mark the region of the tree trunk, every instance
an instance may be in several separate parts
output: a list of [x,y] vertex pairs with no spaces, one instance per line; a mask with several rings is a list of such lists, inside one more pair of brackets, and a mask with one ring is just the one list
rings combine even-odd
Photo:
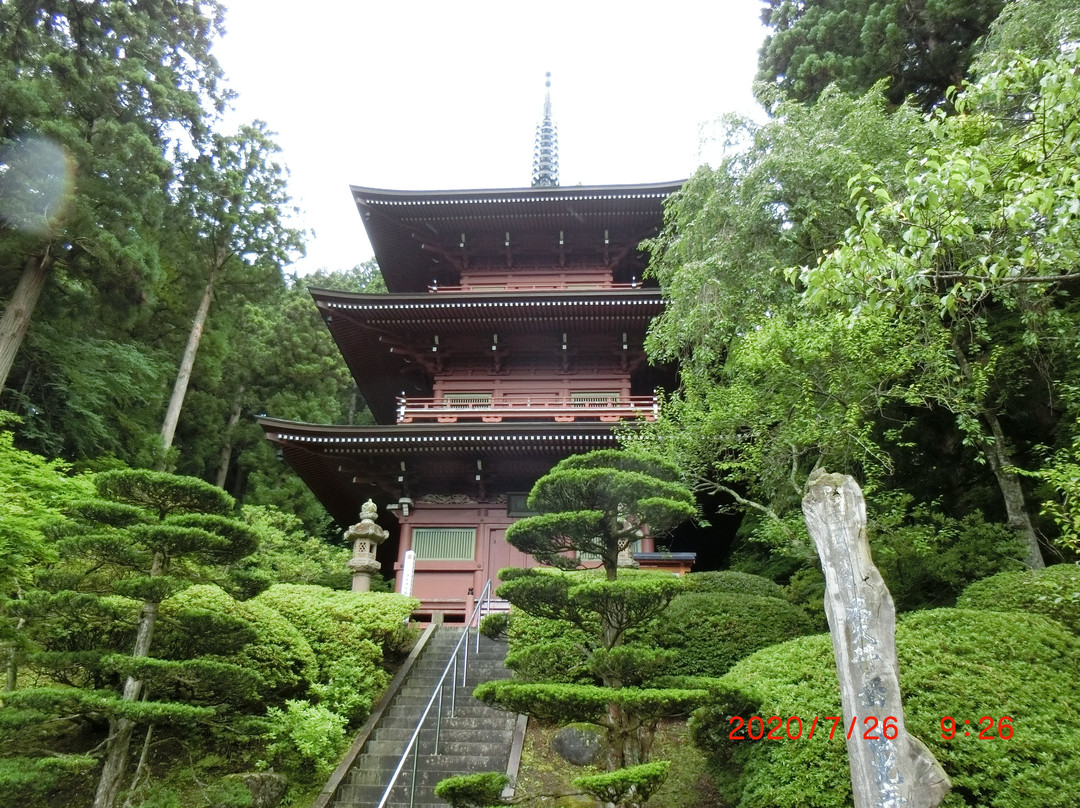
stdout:
[[1034,528],[1031,521],[1019,477],[1013,470],[1014,466],[1008,453],[1005,449],[1005,435],[995,413],[984,411],[982,415],[990,427],[994,442],[983,441],[982,448],[994,474],[1005,503],[1009,527],[1015,531],[1025,547],[1025,563],[1032,569],[1042,569],[1045,564]]
[[[194,363],[211,303],[215,278],[215,273],[212,271],[193,322],[161,431],[162,447],[164,454],[171,448],[179,417],[190,380]],[[163,454],[156,469],[160,471],[165,469],[166,460]]]
[[[994,474],[1004,501],[1009,527],[1015,531],[1025,548],[1025,561],[1031,569],[1040,569],[1045,566],[1038,540],[1028,512],[1026,501],[1018,475],[1013,470],[1014,466],[1006,449],[1006,438],[996,413],[980,404],[979,413],[991,430],[992,440],[980,440],[979,444]],[[969,362],[960,344],[954,336],[952,345],[957,364],[965,380],[970,382],[972,378]]]
[[899,686],[895,638],[895,612],[893,600],[872,559],[866,535],[866,510],[861,490],[850,476],[816,470],[810,477],[802,505],[807,528],[817,548],[826,580],[825,604],[839,680],[847,746],[855,808],[878,808],[902,804],[914,808],[936,808],[951,788],[947,775],[924,744],[906,731]]
[[243,394],[245,390],[245,385],[241,384],[235,398],[235,405],[228,421],[221,453],[216,481],[216,486],[224,490],[233,451],[233,445],[232,434],[242,415]]
[[[131,741],[136,725],[130,718],[110,718],[110,734],[106,748],[106,755],[92,808],[114,808],[127,765]],[[147,657],[149,653],[160,604],[154,601],[146,601],[143,605],[132,656],[136,658]],[[130,676],[125,681],[122,699],[128,702],[138,701],[142,690],[142,681]],[[164,572],[166,559],[160,551],[155,554],[150,575],[157,576]]]
[[31,257],[26,263],[17,286],[0,320],[0,393],[4,389],[9,374],[29,327],[31,318],[42,293],[50,269],[55,261],[51,253],[47,249],[44,254]]

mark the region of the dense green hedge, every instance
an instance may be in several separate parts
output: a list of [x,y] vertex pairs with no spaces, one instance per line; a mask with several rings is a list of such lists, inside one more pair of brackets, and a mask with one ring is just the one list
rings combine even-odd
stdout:
[[687,592],[705,592],[723,594],[736,594],[778,598],[782,599],[786,597],[784,587],[763,576],[732,570],[710,571],[690,573],[683,578],[683,586]]
[[1080,567],[1074,564],[1060,564],[1043,569],[1000,573],[972,584],[966,588],[957,601],[957,607],[1004,612],[1011,611],[1023,611],[1041,614],[1061,622],[1075,632],[1080,633]]
[[657,642],[661,647],[678,650],[668,671],[676,675],[720,676],[739,660],[758,650],[814,631],[813,623],[801,609],[785,600],[757,595],[691,592],[678,595],[658,624],[656,631]]
[[[911,613],[897,623],[897,645],[907,728],[929,746],[952,780],[953,788],[943,807],[978,806],[990,808],[1070,808],[1080,803],[1080,718],[1080,640],[1057,623],[1040,616],[957,609],[940,609]],[[813,740],[729,741],[729,716],[799,716],[807,732],[814,716],[840,715],[839,691],[829,635],[804,637],[760,651],[737,664],[720,682],[720,696],[691,720],[695,741],[707,751],[722,794],[732,808],[847,808],[852,800],[845,744],[840,736],[830,742],[821,722]],[[976,724],[981,716],[1011,716],[1016,733],[1009,740],[982,740],[962,734],[964,719]],[[941,739],[941,719],[951,715],[961,726],[953,740]]]
[[357,593],[338,591],[315,585],[279,584],[269,588],[252,600],[281,613],[304,634],[320,658],[334,660],[350,655],[366,656],[371,652],[366,642],[374,642],[386,656],[395,656],[408,650],[415,638],[415,631],[406,624],[412,612],[420,604],[415,599],[392,593]]
[[[302,692],[317,678],[318,664],[311,646],[302,634],[290,621],[268,606],[254,600],[238,601],[219,587],[211,585],[197,585],[189,588],[162,603],[162,616],[166,618],[159,640],[162,655],[173,657],[202,654],[247,667],[260,675],[269,687],[268,698],[282,698]],[[242,623],[249,630],[249,638],[238,649],[230,648],[224,653],[214,654],[214,645],[222,640],[215,628],[220,625],[215,616],[231,618]],[[167,624],[171,620],[183,625],[184,631],[170,632]],[[196,630],[197,625],[208,625],[212,629],[204,634]]]

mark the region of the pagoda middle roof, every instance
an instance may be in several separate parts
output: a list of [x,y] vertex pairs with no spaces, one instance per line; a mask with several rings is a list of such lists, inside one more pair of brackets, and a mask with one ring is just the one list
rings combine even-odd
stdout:
[[630,248],[659,231],[663,216],[663,201],[682,186],[684,180],[652,184],[431,191],[392,190],[350,186],[388,289],[392,292],[421,291],[431,282],[440,255],[459,248],[494,254],[504,248],[507,233],[515,244],[526,232],[603,237],[611,244]]
[[[423,334],[502,333],[535,333],[569,331],[598,334],[630,331],[644,333],[652,319],[663,311],[662,291],[654,288],[579,291],[463,293],[365,294],[314,289],[310,290],[357,384],[378,423],[393,423],[397,397],[408,374],[421,372],[419,365],[388,336],[394,334],[414,341]],[[409,394],[430,395],[429,383]]]

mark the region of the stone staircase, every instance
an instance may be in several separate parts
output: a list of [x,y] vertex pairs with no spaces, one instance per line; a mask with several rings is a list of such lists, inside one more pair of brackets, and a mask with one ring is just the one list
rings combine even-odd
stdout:
[[[386,808],[445,808],[446,804],[434,796],[433,787],[441,780],[452,775],[488,771],[506,772],[518,716],[491,708],[476,701],[470,694],[479,682],[511,676],[503,663],[507,645],[481,637],[477,651],[475,629],[470,635],[466,686],[461,687],[461,654],[458,650],[457,690],[452,717],[450,675],[443,686],[441,718],[437,717],[439,702],[433,704],[417,742],[415,794],[410,798],[414,757],[409,755],[388,801]],[[394,697],[333,792],[332,799],[325,804],[334,808],[376,808],[464,629],[443,625],[430,637]],[[438,755],[434,753],[437,725],[439,729]]]

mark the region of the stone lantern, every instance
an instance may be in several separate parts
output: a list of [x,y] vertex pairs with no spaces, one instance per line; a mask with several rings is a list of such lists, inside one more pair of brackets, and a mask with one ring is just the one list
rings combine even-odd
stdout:
[[389,532],[375,523],[377,508],[370,498],[361,506],[360,521],[347,529],[344,534],[345,538],[353,540],[353,557],[346,563],[353,575],[352,592],[370,592],[371,575],[381,569],[381,565],[375,560],[376,547],[389,536]]

